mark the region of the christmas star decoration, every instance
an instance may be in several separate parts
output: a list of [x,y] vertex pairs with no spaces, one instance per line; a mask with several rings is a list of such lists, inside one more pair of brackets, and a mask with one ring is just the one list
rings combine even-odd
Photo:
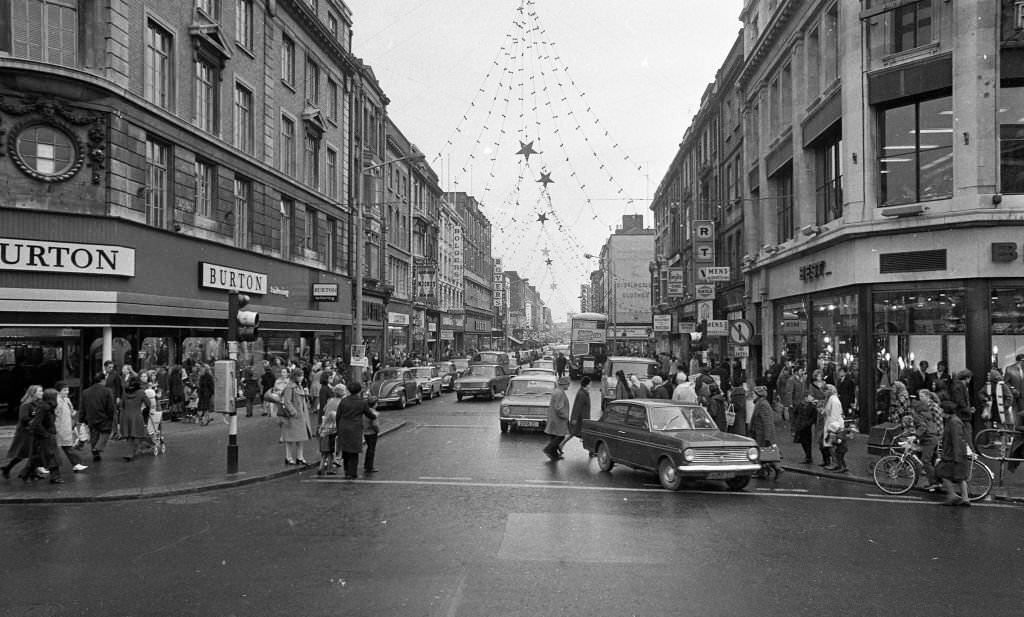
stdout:
[[553,264],[553,260],[549,258],[547,258],[546,260],[545,258],[545,263],[549,266],[551,266]]
[[545,248],[541,250],[541,251],[544,256],[547,257],[550,255],[550,249],[546,248]]
[[525,156],[527,163],[531,154],[540,154],[533,149],[533,141],[527,143],[520,141],[521,147],[519,151],[515,154]]
[[545,189],[547,188],[547,185],[554,182],[551,178],[550,172],[541,172],[541,178],[536,181],[543,184]]
[[557,289],[557,285],[554,283],[551,284],[551,289],[553,290]]
[[548,217],[547,216],[546,214],[542,213],[540,213],[537,218],[538,222],[539,222],[543,225],[546,221]]

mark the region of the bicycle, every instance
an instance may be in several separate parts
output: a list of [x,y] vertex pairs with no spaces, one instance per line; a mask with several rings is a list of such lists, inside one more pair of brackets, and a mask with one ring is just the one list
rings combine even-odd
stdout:
[[[921,449],[917,444],[917,437],[907,436],[898,439],[890,448],[890,454],[882,457],[875,463],[872,474],[876,486],[885,493],[895,495],[905,494],[917,485],[919,478],[924,475],[924,465],[918,455]],[[967,480],[969,501],[978,501],[987,497],[991,490],[994,478],[993,472],[983,463],[972,449],[968,446],[968,457],[970,461]]]

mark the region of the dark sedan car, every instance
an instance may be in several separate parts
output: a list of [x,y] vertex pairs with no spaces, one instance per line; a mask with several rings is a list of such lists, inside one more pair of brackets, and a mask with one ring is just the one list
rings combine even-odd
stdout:
[[677,491],[685,480],[724,480],[731,490],[740,490],[747,485],[752,474],[759,470],[759,451],[755,441],[749,438],[719,431],[707,411],[702,406],[659,399],[631,399],[609,401],[599,420],[583,420],[581,437],[586,450],[596,455],[600,469],[607,472],[617,463],[634,468],[656,472],[663,487]]
[[375,398],[378,407],[392,405],[404,409],[410,401],[418,403],[422,402],[420,389],[413,369],[407,368],[384,368],[375,373],[369,387],[369,395]]
[[465,395],[472,395],[476,397],[485,396],[492,400],[505,391],[511,376],[504,366],[480,364],[471,364],[460,377],[456,379],[454,389],[458,400],[461,401]]

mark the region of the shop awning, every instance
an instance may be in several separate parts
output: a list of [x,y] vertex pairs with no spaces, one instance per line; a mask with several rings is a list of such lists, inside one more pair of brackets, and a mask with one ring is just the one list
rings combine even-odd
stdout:
[[522,345],[523,341],[511,336],[506,337],[513,343],[518,345]]

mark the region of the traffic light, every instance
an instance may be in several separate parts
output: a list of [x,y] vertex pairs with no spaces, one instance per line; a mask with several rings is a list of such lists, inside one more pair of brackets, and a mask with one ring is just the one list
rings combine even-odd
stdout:
[[234,292],[229,292],[229,313],[228,340],[235,340],[241,342],[251,342],[257,340],[259,334],[258,329],[260,316],[258,312],[250,310],[243,310],[250,302],[250,296]]

